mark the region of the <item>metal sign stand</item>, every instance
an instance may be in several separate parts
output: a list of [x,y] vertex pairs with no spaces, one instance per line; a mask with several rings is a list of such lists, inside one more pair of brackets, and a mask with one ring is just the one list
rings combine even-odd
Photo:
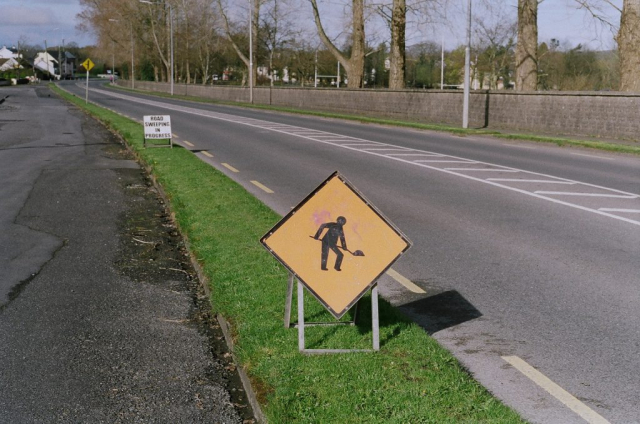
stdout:
[[305,323],[304,316],[304,286],[299,280],[297,281],[298,291],[298,320],[297,324],[291,325],[291,314],[293,290],[293,284],[295,278],[293,274],[289,274],[287,296],[285,307],[285,311],[284,324],[285,328],[298,327],[298,340],[299,350],[301,353],[312,354],[354,353],[355,352],[374,352],[380,350],[379,333],[378,289],[377,283],[372,286],[372,294],[371,298],[372,304],[372,321],[373,349],[306,349],[305,345],[304,328],[310,326],[355,325],[358,309],[358,305],[356,302],[354,317],[352,321],[340,322],[319,322]]
[[[173,145],[172,138],[173,137],[169,138],[170,143],[168,144],[149,144],[150,147],[168,147],[173,148]],[[145,136],[143,139],[143,147],[146,148],[147,146],[146,142],[147,138]]]

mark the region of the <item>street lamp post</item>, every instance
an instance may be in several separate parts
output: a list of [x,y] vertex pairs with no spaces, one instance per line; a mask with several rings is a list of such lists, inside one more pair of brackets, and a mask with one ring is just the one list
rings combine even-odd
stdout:
[[463,128],[467,129],[469,126],[469,113],[470,91],[470,56],[471,34],[471,24],[472,20],[471,7],[471,0],[468,0],[468,5],[467,10],[468,14],[467,25],[467,44],[465,50],[465,63],[464,86],[463,116]]
[[252,34],[253,30],[252,31],[253,21],[253,13],[252,0],[249,0],[249,73],[250,95],[250,103],[253,104],[253,90],[254,84],[253,77],[254,73],[253,72],[253,38]]
[[173,19],[172,6],[170,3],[154,2],[146,0],[139,0],[140,3],[153,4],[168,4],[169,8],[170,18],[170,75],[171,73],[170,80],[170,94],[173,95],[174,93],[174,63],[173,30]]

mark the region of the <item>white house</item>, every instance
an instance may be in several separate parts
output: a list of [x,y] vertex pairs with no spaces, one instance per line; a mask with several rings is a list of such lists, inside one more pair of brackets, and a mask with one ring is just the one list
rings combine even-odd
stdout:
[[3,45],[1,49],[0,47],[0,58],[12,59],[16,59],[22,56],[13,50],[15,49],[10,49]]
[[22,68],[22,67],[19,63],[19,59],[23,56],[19,54],[13,49],[8,48],[5,46],[0,47],[0,59],[6,59],[4,60],[0,60],[0,72],[8,71],[17,68],[15,67]]
[[52,56],[46,52],[39,52],[34,60],[34,67],[40,70],[48,73],[51,75],[55,75],[55,65],[59,62]]

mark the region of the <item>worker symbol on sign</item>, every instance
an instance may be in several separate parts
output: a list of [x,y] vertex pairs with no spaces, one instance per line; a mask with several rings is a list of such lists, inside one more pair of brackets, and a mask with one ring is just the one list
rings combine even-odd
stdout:
[[321,259],[321,270],[327,270],[327,264],[329,249],[330,249],[337,255],[334,267],[335,271],[341,271],[341,266],[344,255],[339,249],[337,245],[338,239],[341,241],[342,249],[347,250],[343,227],[346,223],[346,218],[339,216],[335,223],[325,223],[321,225],[313,238],[318,240],[324,229],[328,229],[322,238]]

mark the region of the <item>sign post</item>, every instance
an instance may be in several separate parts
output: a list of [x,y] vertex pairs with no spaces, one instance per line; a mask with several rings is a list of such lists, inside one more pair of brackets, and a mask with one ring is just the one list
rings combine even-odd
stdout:
[[86,105],[88,102],[89,80],[89,71],[95,66],[93,62],[92,62],[90,58],[87,58],[82,64],[82,65],[86,70],[86,81],[85,100]]
[[[304,353],[339,353],[356,351],[347,349],[305,349],[304,344],[304,306],[303,302],[304,286],[338,320],[371,289],[372,297],[373,350],[379,350],[378,312],[377,305],[378,295],[377,280],[411,245],[410,241],[348,181],[336,171],[278,223],[260,241],[290,272],[285,309],[285,327],[289,327],[293,284],[296,279],[298,283],[298,316],[299,350]],[[311,325],[354,324],[356,322],[336,322],[332,323],[307,323]]]
[[170,115],[145,115],[143,120],[144,128],[144,135],[143,146],[146,147],[148,138],[150,140],[156,140],[169,139],[169,144],[157,144],[151,143],[148,145],[155,147],[172,147],[172,135]]

